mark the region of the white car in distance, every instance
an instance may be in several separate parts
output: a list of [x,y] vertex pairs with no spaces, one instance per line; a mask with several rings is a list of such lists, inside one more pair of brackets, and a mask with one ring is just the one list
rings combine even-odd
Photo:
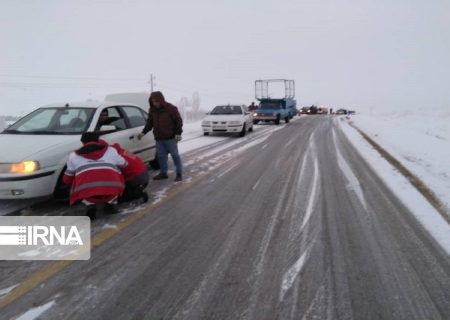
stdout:
[[[82,103],[58,104],[50,105],[37,109],[19,120],[0,133],[0,195],[0,199],[22,199],[49,196],[53,195],[64,198],[67,194],[67,186],[62,185],[61,179],[69,154],[81,146],[80,138],[83,132],[90,131],[99,131],[100,137],[110,144],[118,143],[123,147],[138,155],[147,163],[155,158],[155,145],[153,134],[147,134],[140,141],[137,136],[142,130],[147,118],[147,112],[135,105],[125,103],[105,102],[84,102]],[[105,110],[108,114],[105,120]],[[103,118],[99,120],[102,112]]]
[[206,115],[202,122],[202,128],[205,136],[213,133],[236,133],[241,137],[245,136],[247,130],[249,131],[253,131],[253,117],[245,105],[218,105],[211,112]]

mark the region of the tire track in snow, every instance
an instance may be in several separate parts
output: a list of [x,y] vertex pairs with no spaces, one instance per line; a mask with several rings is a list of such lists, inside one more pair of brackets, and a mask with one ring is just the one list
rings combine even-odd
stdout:
[[219,174],[218,173],[217,178],[220,178],[229,172],[241,163],[239,162],[237,162],[233,164],[228,168],[223,171]]
[[[313,211],[314,205],[317,199],[317,195],[319,192],[319,171],[317,155],[317,151],[314,142],[314,134],[311,134],[307,151],[303,159],[299,178],[297,181],[297,185],[296,190],[299,192],[305,171],[307,159],[310,158],[314,166],[312,181],[311,193],[309,197],[306,211],[299,229],[295,227],[290,229],[290,241],[292,241],[292,234],[297,235],[302,232],[308,222],[309,221]],[[283,301],[285,295],[291,288],[306,263],[310,249],[312,245],[311,243],[303,252],[293,265],[283,275],[279,297],[279,302]]]
[[261,242],[261,246],[257,253],[256,257],[256,263],[255,270],[252,276],[252,278],[247,281],[254,283],[252,292],[249,304],[246,309],[243,313],[243,319],[254,319],[253,315],[254,311],[257,307],[258,294],[260,293],[260,287],[261,285],[258,280],[262,274],[268,248],[274,232],[275,226],[281,214],[285,208],[284,205],[284,195],[286,195],[290,186],[289,183],[284,183],[284,184],[280,193],[280,196],[275,207],[274,212],[271,217],[262,240]]
[[300,257],[288,270],[284,275],[283,278],[280,292],[279,301],[283,301],[284,297],[287,292],[292,286],[297,278],[303,267],[307,259],[310,250],[311,249],[307,248]]
[[[199,157],[194,155],[191,160],[185,161],[184,165],[187,167],[197,163],[206,161],[206,159],[211,158],[215,159],[218,157],[222,157],[231,153],[229,152],[239,152],[258,144],[264,141],[273,133],[283,128],[284,127],[278,127],[276,128],[268,128],[261,132],[248,136],[244,137],[244,139],[236,139],[230,140],[225,143],[215,143],[211,145],[200,148],[195,151],[195,155],[196,154],[200,153]],[[233,149],[234,146],[237,146],[237,148]],[[190,154],[186,156],[189,158]]]
[[347,162],[341,153],[338,147],[337,138],[336,139],[335,128],[332,129],[332,134],[336,152],[338,164],[345,176],[349,183],[347,186],[347,188],[353,191],[356,195],[360,201],[366,211],[368,210],[366,201],[359,181]]
[[302,224],[300,228],[300,232],[303,230],[312,215],[313,207],[317,197],[319,186],[318,181],[319,183],[319,171],[317,153],[315,146],[313,142],[314,136],[314,134],[312,134],[310,140],[310,145],[309,147],[312,151],[314,167],[313,181],[311,190],[312,189],[310,197],[309,197],[306,211]]

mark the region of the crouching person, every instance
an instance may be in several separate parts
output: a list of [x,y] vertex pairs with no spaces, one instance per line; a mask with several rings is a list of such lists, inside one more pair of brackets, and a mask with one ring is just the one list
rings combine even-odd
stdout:
[[122,195],[125,186],[123,177],[120,168],[127,165],[126,160],[118,154],[116,150],[98,137],[98,133],[92,132],[85,132],[80,139],[83,144],[81,148],[71,153],[67,162],[67,168],[63,177],[63,182],[67,184],[71,183],[70,198],[70,206],[80,201],[85,205],[86,215],[90,217],[92,220],[96,218],[96,205],[101,203],[105,204],[105,208],[112,213],[117,213],[117,203],[118,197]]
[[129,201],[141,198],[145,204],[148,200],[148,195],[145,189],[147,187],[149,179],[149,175],[148,170],[145,164],[140,157],[121,147],[120,144],[116,143],[113,146],[122,157],[127,161],[127,165],[121,168],[126,184],[124,193],[120,200],[123,201]]

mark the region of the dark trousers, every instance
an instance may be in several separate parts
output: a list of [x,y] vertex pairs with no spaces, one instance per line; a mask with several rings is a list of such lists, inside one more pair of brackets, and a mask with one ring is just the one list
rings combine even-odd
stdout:
[[136,177],[126,182],[125,189],[123,194],[120,199],[120,202],[125,202],[130,201],[141,198],[143,195],[144,191],[148,184],[149,178],[149,174],[147,170],[143,172],[143,173]]

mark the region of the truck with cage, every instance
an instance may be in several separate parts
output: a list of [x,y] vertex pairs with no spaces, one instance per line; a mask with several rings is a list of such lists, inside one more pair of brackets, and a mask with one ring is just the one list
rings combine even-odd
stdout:
[[[295,94],[295,80],[277,79],[267,79],[265,80],[255,80],[255,97],[259,102],[258,108],[253,113],[253,120],[254,124],[258,124],[260,121],[273,122],[278,125],[282,119],[287,124],[297,113]],[[284,95],[278,96],[272,96],[272,94],[269,90],[270,84],[278,84],[284,87]]]

